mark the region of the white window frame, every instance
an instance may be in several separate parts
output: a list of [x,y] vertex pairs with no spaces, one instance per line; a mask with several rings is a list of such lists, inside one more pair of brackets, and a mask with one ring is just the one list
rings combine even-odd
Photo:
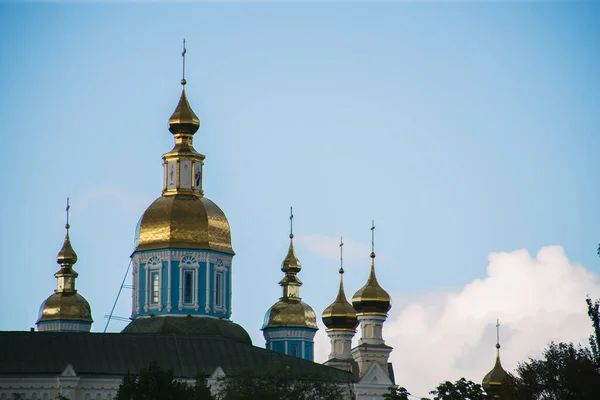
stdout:
[[[213,310],[226,313],[227,312],[226,301],[226,287],[227,269],[224,265],[222,259],[218,258],[214,264],[213,287]],[[219,284],[219,291],[217,291],[217,284]],[[220,279],[216,278],[219,276]]]
[[[146,297],[145,295],[146,301],[144,307],[144,309],[146,312],[150,310],[155,310],[162,311],[162,289],[161,291],[162,283],[162,261],[159,257],[155,256],[151,256],[146,263],[144,268],[146,271]],[[158,273],[158,303],[153,303],[152,293],[153,287],[152,277],[154,272]]]
[[[182,301],[184,305],[193,305],[196,300],[196,292],[197,292],[195,283],[196,279],[195,280],[196,271],[193,269],[187,268],[182,269],[183,277],[182,281],[183,285],[182,293],[183,297]],[[191,276],[190,289],[189,297],[189,301],[186,301],[186,284],[188,275]]]
[[[188,309],[194,309],[196,312],[199,308],[198,303],[198,290],[199,286],[198,279],[199,264],[197,258],[192,254],[184,254],[179,263],[179,293],[178,308],[179,310]],[[192,280],[192,303],[188,303],[184,302],[184,275],[186,271],[193,271]]]

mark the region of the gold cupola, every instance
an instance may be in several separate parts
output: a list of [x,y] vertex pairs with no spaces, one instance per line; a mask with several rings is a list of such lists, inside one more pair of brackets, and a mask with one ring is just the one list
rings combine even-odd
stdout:
[[57,256],[57,262],[61,267],[59,271],[54,274],[57,279],[57,288],[54,293],[43,302],[40,308],[39,317],[36,323],[39,331],[89,331],[93,322],[89,304],[85,298],[79,294],[75,288],[75,280],[79,275],[73,270],[73,266],[77,261],[77,256],[71,244],[69,234],[70,225],[68,221],[69,202],[67,198],[67,214],[66,233],[63,245]]
[[494,366],[492,370],[483,378],[482,385],[486,392],[491,395],[493,399],[502,399],[501,393],[505,383],[508,377],[508,373],[504,370],[501,364],[500,357],[499,329],[499,322],[498,320],[496,325],[497,331],[496,356],[496,361]]
[[387,316],[387,312],[391,309],[391,299],[389,295],[379,284],[376,277],[374,260],[376,256],[374,250],[374,223],[371,229],[372,235],[372,251],[370,255],[371,259],[371,265],[370,272],[367,283],[353,295],[352,304],[358,314]]
[[340,279],[339,287],[337,296],[334,302],[323,311],[322,318],[323,322],[328,330],[345,330],[355,332],[358,322],[356,311],[352,305],[348,301],[344,292],[343,279],[344,270],[343,267],[343,259],[342,255],[343,241],[340,241],[340,267],[339,271]]
[[[205,157],[193,148],[193,137],[200,127],[200,121],[192,109],[187,98],[185,88],[186,83],[184,70],[181,95],[176,108],[169,120],[169,131],[173,134],[175,141],[173,149],[163,155],[164,181],[162,195],[150,205],[139,220],[135,236],[135,252],[171,248],[211,250],[234,255],[231,243],[230,226],[224,213],[215,203],[205,197],[202,185],[203,168]],[[185,42],[183,56],[185,69]]]
[[[316,315],[313,309],[307,304],[301,301],[299,293],[299,289],[302,283],[297,276],[302,267],[300,262],[295,253],[293,242],[294,235],[290,228],[290,242],[287,254],[281,265],[281,270],[286,274],[279,284],[282,288],[282,296],[279,301],[272,306],[266,313],[263,325],[262,330],[272,328],[291,327],[317,329],[316,319]],[[290,215],[290,222],[293,218],[292,212]]]

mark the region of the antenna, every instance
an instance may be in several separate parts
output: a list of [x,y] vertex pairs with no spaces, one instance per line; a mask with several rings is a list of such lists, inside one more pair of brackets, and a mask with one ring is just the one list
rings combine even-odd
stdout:
[[185,37],[183,40],[182,60],[183,67],[182,70],[182,77],[181,84],[184,85],[186,84],[185,73],[185,62],[186,48]]
[[343,241],[343,237],[340,237],[340,246],[339,244],[340,250],[340,266],[339,273],[342,274],[344,273],[343,264],[343,245],[344,245]]

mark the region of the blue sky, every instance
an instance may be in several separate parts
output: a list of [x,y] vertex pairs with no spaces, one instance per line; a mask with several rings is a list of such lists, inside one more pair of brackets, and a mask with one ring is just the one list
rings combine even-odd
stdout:
[[[77,288],[91,302],[95,330],[102,330],[128,264],[137,219],[161,191],[161,155],[173,146],[167,123],[180,95],[182,37],[187,39],[187,97],[203,125],[195,138],[195,148],[206,156],[204,192],[225,211],[232,228],[234,259],[233,319],[248,330],[257,346],[265,343],[259,330],[265,311],[279,298],[280,263],[286,255],[289,205],[294,205],[303,298],[319,313],[336,297],[337,236],[344,235],[348,252],[346,286],[349,296],[365,282],[368,272],[371,219],[376,221],[377,274],[383,286],[394,296],[395,311],[433,293],[461,293],[472,281],[487,279],[488,254],[526,249],[533,257],[543,246],[561,245],[570,263],[584,265],[594,283],[600,268],[595,252],[600,237],[598,199],[600,105],[600,4],[596,2],[414,3],[178,4],[0,4],[0,144],[5,156],[0,221],[0,248],[6,259],[0,284],[0,330],[26,330],[34,326],[39,305],[55,289],[56,256],[64,237],[64,197],[71,196],[72,243],[79,256]],[[115,314],[130,316],[130,292],[125,291]],[[124,325],[114,321],[108,330],[119,331]],[[584,306],[582,294],[575,304]]]

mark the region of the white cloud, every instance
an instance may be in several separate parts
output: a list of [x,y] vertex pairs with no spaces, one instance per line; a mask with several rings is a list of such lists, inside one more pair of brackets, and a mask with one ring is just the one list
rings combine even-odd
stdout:
[[[317,234],[296,234],[295,241],[310,252],[329,260],[339,260],[340,256],[339,246],[340,242],[340,237]],[[345,262],[353,263],[358,261],[362,262],[367,259],[370,252],[370,248],[362,243],[356,242],[350,239],[344,239],[343,253]]]
[[[569,261],[561,246],[549,246],[541,249],[534,259],[526,250],[490,254],[487,275],[484,279],[475,279],[456,292],[434,292],[412,298],[392,293],[394,307],[384,327],[386,343],[394,347],[391,357],[394,367],[397,383],[404,386],[416,396],[425,396],[438,384],[446,380],[454,381],[462,377],[479,382],[493,366],[495,354],[495,325],[497,317],[501,324],[501,356],[504,368],[512,371],[520,360],[539,356],[549,341],[569,341],[585,344],[592,329],[586,310],[585,297],[588,293],[593,297],[600,297],[600,287],[597,276],[583,266]],[[321,330],[315,339],[316,358],[321,361],[325,360],[329,351],[329,343],[325,333]]]

